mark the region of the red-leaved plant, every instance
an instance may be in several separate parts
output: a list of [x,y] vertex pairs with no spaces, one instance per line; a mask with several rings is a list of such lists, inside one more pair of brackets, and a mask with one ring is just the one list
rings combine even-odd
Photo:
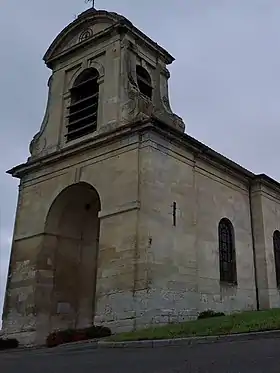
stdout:
[[100,326],[91,326],[91,327],[80,329],[76,329],[57,330],[49,334],[46,340],[47,347],[53,347],[57,346],[61,344],[80,341],[91,339],[97,339],[106,337],[112,335],[111,331],[108,327]]

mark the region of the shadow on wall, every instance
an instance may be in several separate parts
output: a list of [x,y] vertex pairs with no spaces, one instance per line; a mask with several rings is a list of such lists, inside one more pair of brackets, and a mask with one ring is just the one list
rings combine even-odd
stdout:
[[2,327],[2,317],[4,302],[6,287],[7,277],[8,273],[9,261],[10,254],[11,242],[11,238],[3,245],[2,241],[0,247],[0,299],[0,331]]

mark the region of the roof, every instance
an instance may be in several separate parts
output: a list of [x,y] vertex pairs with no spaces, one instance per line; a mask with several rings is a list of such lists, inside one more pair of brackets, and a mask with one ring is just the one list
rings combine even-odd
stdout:
[[[98,10],[91,8],[84,12],[79,15],[76,19],[63,29],[54,40],[48,49],[43,58],[47,65],[47,66],[51,67],[51,61],[55,59],[55,57],[59,55],[59,48],[63,43],[68,36],[76,33],[74,32],[84,26],[86,27],[90,24],[107,21],[111,26],[111,29],[120,26],[128,31],[134,34],[139,38],[143,40],[148,43],[150,47],[156,50],[161,55],[167,65],[174,61],[174,57],[170,55],[168,51],[167,51],[151,39],[145,34],[137,28],[126,18],[118,13],[105,11],[106,10]],[[106,27],[108,28],[100,33],[103,34],[110,29],[110,27]],[[73,48],[68,48],[71,50]]]

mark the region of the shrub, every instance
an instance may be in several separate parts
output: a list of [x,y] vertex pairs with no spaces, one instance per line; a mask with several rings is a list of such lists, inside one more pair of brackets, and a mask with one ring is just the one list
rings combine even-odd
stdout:
[[98,338],[102,338],[107,337],[112,335],[111,331],[108,327],[102,326],[91,326],[93,327],[86,328],[85,331],[87,338],[87,339]]
[[60,344],[64,343],[68,343],[73,341],[74,339],[75,330],[73,329],[69,329],[65,330],[60,330],[52,332],[47,338],[46,343],[48,347],[54,347]]
[[214,317],[224,316],[226,315],[222,312],[216,312],[212,310],[207,310],[205,311],[204,311],[200,313],[199,314],[197,318],[198,319],[202,319]]
[[92,326],[87,328],[81,329],[74,329],[60,330],[50,333],[46,340],[46,345],[49,347],[53,347],[57,346],[61,344],[80,341],[98,338],[102,338],[112,335],[111,331],[108,327],[100,326]]
[[18,340],[13,338],[9,339],[6,339],[0,338],[0,350],[13,349],[18,347],[19,345],[19,344]]

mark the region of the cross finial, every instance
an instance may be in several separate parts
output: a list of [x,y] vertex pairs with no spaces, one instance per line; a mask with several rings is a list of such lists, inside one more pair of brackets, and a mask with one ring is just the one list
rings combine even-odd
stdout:
[[85,0],[85,3],[92,3],[92,8],[95,8],[95,0]]

